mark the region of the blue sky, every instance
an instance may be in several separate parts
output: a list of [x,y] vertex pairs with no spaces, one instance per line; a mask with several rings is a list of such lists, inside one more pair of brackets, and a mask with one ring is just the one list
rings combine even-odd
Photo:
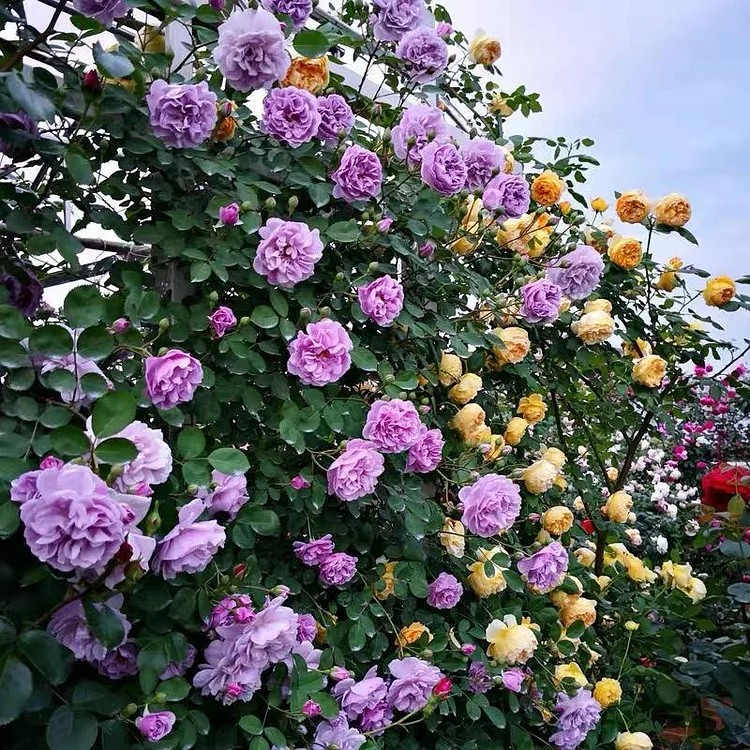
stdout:
[[[502,40],[503,89],[512,90],[521,83],[540,94],[544,112],[527,119],[515,115],[508,123],[509,134],[587,136],[596,140],[593,153],[601,162],[585,192],[590,197],[601,195],[612,201],[614,190],[641,189],[654,199],[668,192],[681,192],[690,197],[694,215],[688,227],[700,241],[698,249],[680,238],[658,236],[654,249],[657,259],[665,260],[675,254],[715,275],[725,273],[735,278],[750,274],[750,249],[747,212],[750,207],[750,102],[747,98],[750,51],[746,33],[750,25],[750,0],[628,0],[616,3],[591,0],[512,2],[505,0],[443,0],[457,27],[470,36],[479,28]],[[712,313],[734,339],[750,338],[750,313],[724,313],[713,309]],[[709,311],[701,302],[696,311],[703,316]]]

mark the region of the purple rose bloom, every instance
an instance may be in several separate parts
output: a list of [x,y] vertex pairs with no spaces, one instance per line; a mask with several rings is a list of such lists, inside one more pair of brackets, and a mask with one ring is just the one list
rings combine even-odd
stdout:
[[140,485],[156,485],[161,484],[167,480],[172,470],[172,454],[161,430],[151,428],[142,422],[136,420],[118,433],[115,437],[127,439],[134,444],[138,451],[136,458],[131,461],[122,464],[122,472],[115,485],[116,489],[122,492],[127,492],[129,488],[134,488]]
[[179,403],[191,401],[195,391],[203,378],[203,370],[199,361],[189,354],[177,349],[170,349],[164,355],[147,357],[144,366],[146,394],[157,408],[168,409],[174,407]]
[[466,167],[455,145],[451,143],[440,143],[434,140],[422,149],[421,177],[424,183],[428,185],[443,195],[452,195],[461,191],[465,187],[467,171]]
[[334,552],[323,560],[320,564],[319,569],[319,581],[325,586],[341,586],[347,583],[353,578],[356,573],[356,568],[357,558],[342,552]]
[[436,34],[442,38],[446,38],[452,35],[454,30],[451,24],[446,22],[441,21],[436,24],[435,29]]
[[[88,625],[82,603],[80,599],[76,599],[63,606],[53,614],[47,627],[47,631],[62,645],[69,649],[77,659],[95,663],[101,660],[106,656],[108,649],[91,631]],[[123,643],[131,630],[131,624],[120,611],[123,601],[122,595],[116,595],[108,600],[107,604],[122,625],[124,633]],[[94,604],[95,608],[101,609],[102,604]]]
[[213,335],[216,339],[223,337],[227,331],[231,330],[237,323],[237,319],[233,311],[228,306],[219,306],[208,318]]
[[371,18],[375,40],[384,41],[399,41],[404,34],[419,27],[428,27],[432,25],[433,19],[423,0],[373,0],[374,14]]
[[335,185],[332,194],[334,198],[341,198],[350,203],[375,197],[380,192],[383,174],[382,166],[376,154],[358,145],[350,145],[346,150],[337,169],[330,175]]
[[549,323],[555,321],[559,316],[559,309],[562,299],[562,291],[560,287],[546,279],[541,279],[524,285],[522,291],[523,303],[519,314],[530,323]]
[[340,750],[357,750],[365,743],[367,738],[349,725],[345,715],[341,712],[337,717],[321,722],[316,729],[311,750],[327,750],[334,747]]
[[491,179],[484,189],[482,196],[484,207],[491,211],[501,210],[506,216],[518,217],[527,212],[530,205],[530,189],[528,183],[522,174],[508,174],[501,172]]
[[371,320],[381,326],[390,325],[400,314],[403,306],[404,296],[402,285],[396,280],[389,276],[383,276],[359,287],[357,291],[358,295],[358,300],[363,311]]
[[445,442],[439,429],[428,430],[424,425],[418,439],[409,449],[405,469],[406,473],[428,473],[436,469],[442,458],[442,450]]
[[88,570],[101,568],[113,558],[125,539],[125,513],[122,507],[112,499],[108,486],[86,466],[69,464],[60,468],[41,471],[36,478],[36,496],[23,503],[20,513],[26,541],[32,553],[40,560],[61,571]]
[[161,680],[166,680],[174,677],[183,676],[194,664],[197,652],[195,647],[192,644],[188,644],[185,658],[178,662],[170,662],[158,678]]
[[488,692],[492,687],[493,683],[492,678],[489,674],[485,666],[482,662],[472,662],[469,667],[468,674],[468,683],[467,687],[470,692],[481,694]]
[[39,466],[40,470],[43,470],[62,467],[64,465],[64,461],[52,455],[48,455],[41,461]]
[[427,83],[438,77],[446,68],[448,60],[448,50],[445,41],[430,28],[418,28],[406,33],[401,39],[396,50],[397,57],[405,63],[404,68],[410,80],[420,83]]
[[[41,473],[41,469],[24,472],[10,483],[10,497],[11,501],[21,504],[39,496],[37,488],[37,478]],[[54,469],[59,467],[50,467]]]
[[512,692],[516,693],[520,692],[526,676],[523,670],[518,667],[503,670],[501,676],[504,687]]
[[412,402],[400,399],[393,399],[389,401],[379,400],[372,404],[368,412],[363,431],[363,437],[376,445],[379,450],[385,453],[398,453],[406,450],[416,443],[422,433],[422,425],[419,414]]
[[349,369],[351,365],[350,352],[354,345],[342,325],[329,319],[324,319],[306,326],[305,332],[300,331],[288,347],[290,355],[287,366],[288,372],[299,377],[304,384],[319,386],[338,381]]
[[300,474],[298,474],[290,480],[290,486],[297,491],[310,488],[312,483]]
[[126,0],[75,0],[73,4],[74,9],[82,15],[96,20],[104,26],[108,27],[112,25],[115,19],[125,16],[129,9]]
[[558,693],[555,711],[558,715],[557,731],[550,736],[550,741],[561,750],[575,750],[585,739],[587,735],[598,723],[602,709],[600,705],[592,696],[591,691],[580,689],[575,696],[569,696],[562,693]]
[[170,711],[162,711],[153,713],[149,713],[145,707],[143,715],[135,720],[135,725],[148,742],[155,742],[163,738],[171,732],[176,720],[175,714]]
[[240,215],[240,205],[234,202],[220,207],[218,213],[219,220],[223,225],[230,226],[236,225],[238,223]]
[[372,493],[377,485],[377,480],[384,470],[384,457],[378,452],[376,444],[365,440],[354,439],[348,441],[346,448],[342,454],[330,465],[327,471],[328,493],[334,495],[343,501],[352,501]]
[[228,475],[213,469],[212,474],[212,481],[214,488],[204,499],[206,508],[212,517],[220,512],[227,513],[231,519],[235,518],[239,511],[249,499],[247,488],[247,478],[242,474]]
[[517,568],[528,585],[537,593],[546,593],[560,585],[565,577],[569,562],[568,553],[559,541],[554,541],[529,557],[518,561]]
[[321,706],[316,702],[309,698],[303,705],[301,709],[301,713],[309,718],[314,718],[320,715],[322,711]]
[[504,476],[492,473],[481,477],[471,485],[462,488],[459,493],[463,515],[460,521],[473,533],[483,537],[490,537],[508,530],[515,522],[520,512],[521,498],[519,487],[511,480]]
[[323,252],[323,246],[318,229],[310,229],[306,223],[270,218],[259,231],[261,239],[252,265],[256,272],[266,277],[269,283],[284,288],[291,288],[298,283],[312,277],[315,265],[321,259]]
[[463,593],[463,587],[456,577],[446,572],[442,572],[428,587],[427,602],[432,606],[438,609],[451,609],[457,605]]
[[149,109],[150,121],[154,134],[170,147],[185,148],[200,145],[211,133],[217,121],[216,103],[216,96],[203,81],[197,84],[170,84],[159,78],[151,84],[146,100]]
[[561,288],[563,295],[573,300],[583,299],[589,296],[599,284],[604,268],[604,263],[598,252],[592,247],[585,245],[580,245],[573,251],[552,262],[547,268],[547,279]]
[[0,112],[0,129],[8,140],[0,137],[0,154],[4,154],[14,160],[24,160],[33,155],[34,151],[31,147],[32,143],[38,136],[37,124],[24,112]]
[[[0,285],[7,290],[9,303],[20,311],[25,317],[31,317],[37,310],[41,302],[44,289],[34,273],[25,267],[13,265],[7,270],[0,271]],[[0,142],[0,153],[2,153],[2,146]],[[3,118],[0,114],[0,124]]]
[[241,623],[249,622],[255,615],[252,598],[245,594],[234,594],[222,598],[214,607],[209,618],[208,625],[208,630],[215,630],[219,628]]
[[298,615],[297,632],[296,638],[298,642],[302,643],[307,642],[312,642],[316,636],[317,632],[317,624],[313,616],[304,612],[303,614]]
[[265,9],[273,13],[290,17],[292,20],[294,29],[297,30],[303,27],[311,14],[313,9],[313,0],[261,0],[261,3]]
[[338,699],[342,710],[350,720],[354,720],[362,714],[367,708],[373,708],[380,702],[386,699],[387,691],[387,686],[385,682],[377,673],[377,666],[372,666],[360,681],[350,678],[337,682],[332,691],[334,697]]
[[317,110],[317,101],[315,96],[306,90],[291,86],[289,87],[272,89],[266,96],[263,103],[263,113],[260,127],[261,131],[293,147],[299,146],[313,139],[317,133],[321,120]]
[[332,94],[324,96],[318,96],[317,101],[318,113],[320,117],[320,123],[317,133],[317,137],[328,146],[335,146],[341,136],[350,132],[355,122],[355,115],[346,101],[340,94]]
[[226,21],[219,26],[218,35],[218,43],[214,51],[214,58],[221,72],[234,89],[245,92],[266,86],[284,78],[291,64],[291,59],[286,49],[286,41],[280,22],[265,9],[249,10],[233,12]]
[[181,508],[178,513],[178,523],[164,538],[158,545],[153,569],[165,579],[170,579],[183,572],[194,573],[204,570],[217,552],[225,544],[226,536],[224,529],[214,520],[198,522],[197,518],[203,513],[205,507],[202,500],[196,499]]
[[370,732],[377,736],[381,734],[383,729],[393,722],[393,711],[387,701],[381,701],[371,707],[365,709],[362,714],[359,721],[359,726],[362,732]]
[[408,712],[417,711],[427,705],[434,687],[442,677],[440,670],[436,667],[417,657],[405,657],[407,658],[392,660],[388,666],[389,670],[394,679],[389,686],[387,700],[392,707],[398,710]]
[[422,164],[422,151],[429,142],[442,143],[448,139],[448,130],[442,112],[439,108],[423,104],[415,104],[405,109],[397,126],[393,128],[391,138],[396,156],[400,159],[406,159],[409,165],[413,166]]
[[331,534],[327,534],[322,537],[317,539],[312,539],[308,542],[296,541],[293,544],[294,553],[299,560],[304,564],[312,567],[320,565],[325,559],[333,553],[335,549]]
[[112,384],[95,362],[77,353],[77,339],[80,329],[74,332],[74,353],[62,356],[46,356],[39,371],[43,375],[53,371],[63,369],[73,374],[75,380],[71,390],[59,390],[60,398],[63,402],[76,405],[89,405],[93,399],[84,391],[81,381],[85,374],[95,374],[101,376],[107,382],[107,387],[111,388]]
[[460,154],[466,166],[467,172],[466,187],[471,190],[484,188],[494,175],[501,171],[505,163],[505,156],[502,150],[493,142],[484,138],[475,138],[460,147]]
[[135,640],[127,640],[116,648],[108,651],[106,655],[95,664],[97,670],[101,675],[113,680],[118,680],[138,674],[139,669],[137,664],[138,650]]

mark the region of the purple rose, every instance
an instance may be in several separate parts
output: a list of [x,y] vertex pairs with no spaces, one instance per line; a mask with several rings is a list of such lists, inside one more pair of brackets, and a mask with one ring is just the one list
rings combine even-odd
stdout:
[[142,485],[148,486],[161,484],[167,480],[172,470],[172,454],[161,430],[151,428],[142,422],[136,420],[114,436],[126,439],[133,443],[138,451],[136,458],[131,461],[122,464],[122,473],[117,479],[115,486],[119,491],[127,492],[129,488],[135,488]]
[[467,170],[456,146],[451,143],[440,143],[434,140],[422,149],[421,177],[424,183],[428,185],[443,195],[452,195],[462,190],[465,186]]
[[463,587],[456,577],[446,572],[442,572],[428,587],[427,602],[432,606],[438,609],[451,609],[457,605],[463,593]]
[[391,724],[393,720],[393,710],[387,701],[380,701],[375,705],[364,710],[359,720],[359,726],[361,731],[371,733],[376,736],[382,735],[384,728]]
[[554,541],[527,558],[518,561],[517,568],[530,588],[538,593],[546,593],[560,585],[565,577],[569,562],[568,553],[559,541]]
[[334,198],[341,198],[350,203],[375,197],[380,192],[383,174],[382,166],[376,154],[358,145],[350,145],[346,150],[337,169],[330,175],[335,185],[332,194]]
[[157,408],[166,409],[172,408],[178,404],[192,400],[195,391],[203,378],[203,370],[200,362],[189,354],[177,349],[170,349],[164,355],[147,357],[144,366],[146,390],[146,394]]
[[284,288],[291,288],[298,283],[311,277],[314,273],[315,264],[322,258],[323,246],[318,229],[310,229],[306,223],[270,218],[259,231],[261,239],[252,265],[256,272],[266,277],[269,283]]
[[357,558],[342,552],[334,552],[327,557],[320,563],[319,570],[319,581],[325,586],[342,586],[351,580],[356,573],[356,568]]
[[154,134],[170,147],[185,148],[199,145],[209,137],[216,123],[217,118],[216,105],[217,100],[216,96],[203,81],[197,84],[169,84],[161,78],[152,82],[146,100],[149,109],[150,121]]
[[376,227],[377,231],[384,234],[388,232],[393,224],[395,220],[391,217],[386,216],[382,218],[376,223]]
[[311,487],[311,482],[304,477],[300,473],[291,479],[289,485],[294,489],[298,491],[303,489],[307,489]]
[[494,175],[501,171],[505,163],[505,156],[502,150],[493,142],[484,138],[475,138],[460,147],[460,154],[466,166],[467,172],[466,187],[471,190],[484,188]]
[[196,649],[192,644],[188,644],[185,658],[178,662],[170,662],[158,678],[161,680],[165,680],[184,675],[194,664],[197,653]]
[[372,404],[369,410],[363,430],[363,437],[367,440],[373,442],[379,450],[385,453],[398,453],[406,450],[416,443],[422,433],[422,425],[419,414],[412,402],[400,399],[393,399],[389,401],[379,400]]
[[96,20],[104,26],[108,27],[112,25],[115,19],[126,15],[129,9],[126,0],[75,0],[73,4],[74,9],[82,15]]
[[384,470],[384,458],[378,451],[374,443],[358,439],[348,440],[346,448],[342,454],[330,465],[327,471],[328,493],[334,495],[343,501],[352,501],[372,493],[377,485],[377,480]]
[[[34,470],[25,472],[12,481],[10,485],[10,497],[11,501],[21,504],[39,496],[37,488],[37,479],[41,472],[42,467],[40,465],[40,470]],[[57,465],[49,468],[59,468]]]
[[505,215],[511,217],[518,217],[527,212],[530,205],[530,189],[527,181],[522,174],[509,174],[502,172],[491,179],[484,189],[482,197],[484,207],[491,211],[502,210]]
[[433,29],[425,28],[418,28],[404,34],[396,49],[396,56],[404,62],[405,71],[410,79],[419,83],[427,83],[438,77],[446,68],[448,61],[448,52],[446,43]]
[[43,470],[62,467],[64,465],[64,461],[52,455],[47,455],[40,463],[39,468]]
[[328,750],[333,747],[342,750],[357,750],[366,742],[367,738],[349,725],[345,715],[341,712],[337,717],[321,722],[316,729],[311,750]]
[[60,356],[46,356],[40,367],[40,374],[44,375],[57,370],[66,370],[74,375],[74,382],[71,390],[60,390],[60,399],[65,403],[77,405],[87,405],[91,403],[93,398],[85,392],[81,382],[85,374],[96,374],[104,379],[109,389],[113,385],[94,361],[77,353],[77,339],[82,329],[73,330],[74,350],[71,354]]
[[592,696],[591,691],[580,689],[575,696],[569,696],[563,693],[558,694],[555,711],[558,715],[556,730],[550,737],[550,741],[560,750],[574,750],[585,740],[587,735],[596,725],[600,718],[602,707]]
[[380,41],[399,41],[405,33],[420,27],[427,27],[432,25],[433,21],[432,16],[425,5],[424,0],[373,0],[374,14],[371,18],[374,37]]
[[442,450],[445,442],[439,429],[428,430],[424,425],[418,439],[409,449],[405,469],[406,473],[428,473],[436,469],[442,458]]
[[504,687],[512,692],[516,693],[520,692],[526,676],[523,670],[518,667],[503,670],[501,677]]
[[256,614],[253,605],[251,597],[245,594],[234,594],[223,598],[213,607],[208,623],[208,630],[216,630],[221,627],[225,627],[239,623],[246,623],[253,619]]
[[317,133],[321,120],[317,107],[317,102],[315,96],[306,90],[290,86],[290,87],[272,89],[266,96],[263,103],[263,112],[260,128],[263,132],[293,147],[297,147],[313,139]]
[[297,558],[305,565],[314,567],[319,565],[329,556],[334,552],[334,545],[331,534],[327,534],[322,537],[317,539],[312,539],[308,542],[294,541],[293,546],[294,552]]
[[213,490],[207,494],[204,501],[209,514],[213,516],[220,512],[228,514],[231,519],[235,518],[240,509],[248,502],[247,480],[244,474],[227,475],[217,470],[212,470],[212,476]]
[[237,319],[233,311],[228,306],[219,306],[208,318],[212,333],[215,338],[221,338],[237,324]]
[[197,519],[205,509],[202,499],[196,499],[181,508],[178,513],[178,523],[164,538],[158,545],[154,566],[155,571],[166,579],[170,579],[183,572],[196,573],[205,569],[218,551],[226,542],[225,530],[215,520],[198,522]]
[[176,720],[175,714],[169,711],[162,711],[153,713],[149,713],[146,707],[142,716],[135,720],[135,725],[148,742],[155,742],[163,738],[171,732]]
[[[6,288],[8,295],[8,302],[22,313],[25,317],[31,317],[38,309],[42,299],[44,289],[34,273],[26,267],[17,265],[12,265],[0,273],[0,285]],[[2,122],[2,116],[0,116],[0,122]],[[0,153],[2,148],[0,143]]]
[[562,291],[559,286],[545,279],[541,279],[527,284],[521,289],[523,301],[520,314],[528,323],[549,323],[555,321],[559,316],[559,309],[562,299]]
[[363,311],[371,320],[381,326],[390,325],[400,314],[403,306],[404,296],[402,285],[396,280],[389,276],[383,276],[359,287],[357,291],[358,295],[358,300]]
[[489,691],[492,687],[493,683],[492,678],[489,674],[484,664],[480,662],[472,662],[469,667],[468,674],[468,690],[472,693],[483,694]]
[[571,252],[552,262],[547,268],[547,279],[561,288],[563,295],[573,300],[583,299],[589,296],[599,284],[604,268],[604,263],[598,252],[592,247],[585,245],[581,245]]
[[338,699],[342,710],[350,720],[356,720],[367,708],[372,708],[385,699],[387,694],[387,686],[385,682],[377,673],[377,666],[372,666],[359,682],[351,677],[337,683],[332,690],[334,697]]
[[20,512],[26,541],[32,553],[40,560],[61,571],[98,569],[107,564],[119,549],[125,538],[127,520],[123,507],[113,500],[107,485],[86,466],[69,464],[60,468],[41,471],[36,478],[36,495],[22,504]]
[[284,78],[291,64],[291,59],[286,49],[286,41],[280,22],[265,9],[249,10],[233,12],[226,21],[219,26],[218,35],[218,43],[214,51],[214,58],[221,72],[233,88],[245,92],[266,86]]
[[507,530],[514,524],[520,512],[521,498],[519,487],[507,477],[492,473],[483,476],[471,485],[464,487],[459,491],[462,513],[461,521],[471,532],[483,537],[490,537]]
[[312,642],[315,638],[317,634],[317,623],[312,615],[306,613],[298,615],[297,632],[296,638],[298,642],[302,643],[307,642]]
[[442,677],[440,670],[436,667],[416,657],[405,657],[407,658],[392,660],[388,666],[389,670],[394,679],[389,686],[387,699],[390,705],[396,709],[407,713],[419,710],[426,706],[430,698],[432,690]]
[[350,106],[340,94],[331,94],[326,96],[318,96],[317,101],[318,113],[320,117],[320,123],[316,137],[329,146],[335,145],[342,136],[350,132],[355,122],[355,118]]
[[351,340],[342,325],[329,319],[324,319],[316,323],[310,323],[304,332],[300,331],[288,347],[290,355],[287,366],[288,372],[299,377],[304,384],[319,386],[338,381],[351,365],[350,351],[354,347]]
[[448,137],[448,130],[442,112],[439,108],[423,104],[415,104],[405,109],[397,126],[393,128],[391,137],[395,154],[399,159],[406,160],[409,165],[420,165],[422,161],[422,151],[429,142],[444,143]]
[[238,223],[240,215],[240,206],[235,202],[220,207],[218,213],[219,220],[223,225],[230,226],[236,225]]
[[38,130],[36,122],[29,117],[25,112],[0,112],[0,129],[5,137],[0,139],[0,154],[4,154],[14,160],[24,160],[34,155],[33,142],[38,136]]
[[269,11],[273,13],[290,17],[292,20],[294,29],[297,30],[303,27],[311,14],[313,9],[313,0],[261,0],[261,4]]
[[441,21],[436,24],[435,29],[435,33],[440,37],[445,39],[453,34],[454,30],[451,24],[446,22]]
[[320,715],[322,711],[321,706],[316,702],[309,698],[303,705],[301,709],[302,714],[309,718],[314,718]]
[[115,649],[109,650],[105,656],[95,664],[97,670],[101,675],[106,677],[111,680],[118,680],[138,674],[139,669],[137,664],[138,650],[135,640],[127,640]]

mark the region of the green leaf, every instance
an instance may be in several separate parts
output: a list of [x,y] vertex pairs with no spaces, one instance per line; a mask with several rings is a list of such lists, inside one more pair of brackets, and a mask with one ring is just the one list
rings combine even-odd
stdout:
[[331,45],[326,35],[322,32],[318,30],[304,29],[296,34],[293,43],[295,50],[301,55],[305,57],[312,58],[320,57],[326,53]]
[[60,685],[66,678],[74,660],[70,651],[59,644],[56,639],[45,631],[35,629],[23,633],[18,641],[18,649],[30,663],[34,665],[38,670],[52,685]]
[[108,464],[120,464],[132,461],[138,456],[138,449],[131,441],[124,438],[110,438],[98,444],[95,450],[95,454],[98,460]]
[[125,637],[125,631],[122,623],[116,612],[107,604],[103,602],[94,604],[86,600],[83,603],[87,623],[94,634],[107,648],[115,648],[122,643]]
[[261,305],[253,309],[250,318],[252,323],[257,326],[264,329],[270,329],[277,325],[279,318],[271,307],[265,305]]
[[72,418],[72,413],[66,408],[52,404],[46,407],[40,416],[40,423],[47,428],[54,428],[63,426],[69,423]]
[[73,350],[73,341],[70,332],[62,326],[54,325],[45,325],[45,326],[34,328],[29,338],[29,347],[32,352],[43,353],[48,355],[61,356],[71,354]]
[[191,263],[191,282],[199,283],[208,279],[211,274],[211,268],[208,263],[201,261]]
[[504,729],[507,724],[505,714],[500,710],[491,706],[486,706],[482,709],[493,724],[500,729]]
[[332,186],[328,183],[316,183],[309,186],[308,189],[309,194],[315,205],[319,208],[325,206],[330,202],[332,190]]
[[0,504],[0,539],[5,539],[12,535],[18,528],[20,522],[19,515],[19,507],[16,503],[9,501]]
[[276,313],[282,318],[284,318],[288,315],[289,309],[287,301],[285,297],[275,289],[270,292],[269,296],[271,304]]
[[257,506],[249,508],[243,516],[243,520],[248,522],[252,529],[257,533],[261,535],[272,536],[278,535],[280,528],[280,520],[277,514],[273,511]]
[[348,221],[337,222],[328,227],[326,231],[327,236],[336,241],[343,243],[348,243],[356,241],[360,238],[361,232],[359,225],[353,220]]
[[90,750],[96,741],[98,730],[98,724],[95,718],[89,713],[76,711],[68,706],[61,706],[50,717],[46,735],[49,750]]
[[249,463],[247,458],[243,452],[234,448],[218,448],[208,455],[208,461],[213,468],[225,474],[243,474],[249,470]]
[[67,425],[56,429],[50,433],[50,445],[54,452],[64,456],[79,456],[90,451],[90,444],[88,439],[81,428],[71,425]]
[[47,121],[53,119],[56,114],[55,108],[48,98],[30,88],[20,76],[16,72],[12,72],[6,75],[5,81],[7,88],[9,94],[22,110],[29,114],[31,118],[38,121],[43,120]]
[[583,634],[586,628],[586,626],[584,622],[580,620],[577,620],[572,623],[566,628],[566,638],[573,639],[580,638]]
[[100,723],[102,750],[131,750],[131,738],[128,726],[119,719],[115,718]]
[[8,657],[0,670],[0,726],[6,725],[14,720],[19,716],[30,697],[32,692],[32,674],[28,667],[13,657]]
[[124,700],[106,686],[89,680],[84,680],[76,684],[70,701],[72,706],[78,709],[89,710],[107,716],[113,715],[123,707]]
[[113,78],[122,78],[128,76],[134,71],[134,67],[130,60],[121,54],[105,51],[99,42],[95,42],[93,49],[93,55],[96,62],[101,71]]
[[239,725],[242,730],[252,735],[260,735],[263,731],[263,725],[261,721],[258,717],[251,715],[246,715],[239,719]]
[[8,339],[0,339],[0,365],[10,368],[24,367],[28,367],[30,362],[29,354],[19,342]]
[[96,287],[92,285],[83,285],[72,289],[65,298],[64,305],[64,313],[69,325],[75,328],[87,328],[99,323],[104,313],[104,300]]
[[16,308],[9,305],[0,304],[0,336],[12,339],[19,340],[23,339],[29,334],[30,328],[28,321],[23,316]]
[[734,600],[743,604],[750,604],[750,583],[739,582],[731,585],[727,588],[727,592]]
[[201,455],[205,448],[206,441],[202,431],[199,428],[190,426],[181,430],[177,438],[177,450],[179,455],[186,459],[192,459]]
[[353,363],[360,369],[369,372],[375,372],[378,368],[378,361],[375,355],[370,350],[360,347],[358,347],[353,349],[351,354]]
[[179,701],[187,697],[190,692],[190,685],[183,677],[175,677],[160,683],[157,687],[155,692],[162,693],[166,696],[166,700],[170,702]]
[[131,393],[123,391],[112,391],[104,396],[95,403],[92,416],[92,427],[95,436],[99,438],[113,436],[134,421],[136,410],[136,402],[134,397]]
[[208,461],[204,459],[185,462],[182,467],[182,473],[185,483],[189,485],[206,486],[211,483],[211,473]]
[[69,173],[76,183],[85,185],[90,184],[94,181],[93,171],[89,161],[80,149],[71,146],[66,150],[65,159],[65,163]]

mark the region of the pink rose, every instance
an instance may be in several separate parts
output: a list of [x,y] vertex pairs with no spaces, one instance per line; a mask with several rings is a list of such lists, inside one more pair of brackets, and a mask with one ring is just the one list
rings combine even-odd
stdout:
[[150,713],[146,707],[142,716],[136,719],[135,722],[137,728],[148,742],[155,742],[161,739],[170,733],[176,720],[175,714],[169,711],[165,711]]
[[163,409],[169,409],[182,402],[190,401],[203,378],[203,370],[199,361],[190,355],[177,349],[171,349],[161,356],[147,357],[144,364],[146,387],[146,393],[156,407]]
[[225,333],[237,324],[237,319],[234,313],[229,307],[223,306],[219,306],[208,318],[214,337],[219,338],[223,337]]

